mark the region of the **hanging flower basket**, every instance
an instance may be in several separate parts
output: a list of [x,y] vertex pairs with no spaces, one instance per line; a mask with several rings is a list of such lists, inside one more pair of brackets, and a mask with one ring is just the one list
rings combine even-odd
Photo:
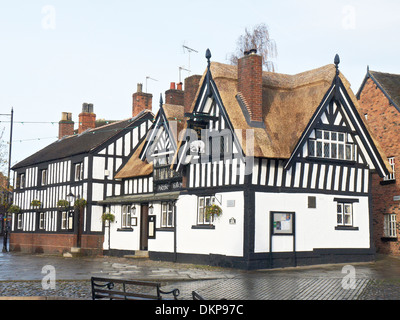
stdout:
[[103,222],[107,221],[110,222],[114,222],[115,220],[115,215],[111,213],[107,212],[106,212],[102,214],[101,218]]
[[87,203],[85,199],[81,198],[80,199],[76,199],[74,205],[75,208],[79,208],[80,209],[85,207]]
[[19,206],[15,205],[11,205],[8,209],[7,211],[10,213],[19,213],[21,210]]
[[206,217],[208,221],[211,218],[209,217],[219,218],[222,214],[222,210],[218,205],[214,204],[211,205],[206,207]]
[[42,204],[40,200],[32,200],[31,202],[31,206],[35,208],[37,208],[41,207]]
[[67,200],[60,200],[57,202],[57,206],[63,208],[67,208],[71,205],[70,204]]

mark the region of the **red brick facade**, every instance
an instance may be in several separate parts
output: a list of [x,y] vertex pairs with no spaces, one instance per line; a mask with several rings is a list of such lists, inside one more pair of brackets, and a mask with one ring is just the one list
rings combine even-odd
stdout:
[[[60,254],[71,251],[71,247],[76,247],[77,239],[75,234],[49,234],[29,233],[23,232],[25,233],[10,233],[10,251],[28,253],[37,253]],[[103,235],[91,235],[83,234],[81,240],[81,253],[85,255],[101,255],[104,238]]]
[[[395,161],[400,164],[400,113],[390,102],[383,92],[370,77],[368,78],[359,95],[359,101],[361,109],[374,136],[378,141],[388,158],[395,157]],[[400,208],[400,201],[394,200],[394,197],[400,196],[400,176],[398,173],[394,181],[384,181],[375,173],[372,180],[373,222],[373,233],[375,245],[378,253],[400,255],[400,242],[395,238],[386,237],[384,233],[384,217],[388,214],[396,214],[397,228],[397,237],[399,236]],[[400,174],[400,166],[396,168]]]

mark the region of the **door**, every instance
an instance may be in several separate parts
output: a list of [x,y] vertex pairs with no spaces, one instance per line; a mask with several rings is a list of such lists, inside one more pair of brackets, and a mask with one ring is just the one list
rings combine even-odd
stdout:
[[141,204],[141,208],[140,231],[140,250],[148,250],[148,210],[149,206],[147,202],[146,204]]

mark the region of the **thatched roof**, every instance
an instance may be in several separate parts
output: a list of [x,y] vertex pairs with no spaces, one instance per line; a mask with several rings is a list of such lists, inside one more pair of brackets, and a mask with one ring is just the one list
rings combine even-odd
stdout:
[[[235,129],[252,129],[254,133],[254,148],[248,156],[278,159],[289,159],[301,137],[311,120],[313,115],[322,102],[332,84],[336,74],[336,67],[332,64],[294,75],[290,75],[268,72],[263,72],[262,86],[263,118],[265,128],[253,127],[248,124],[236,97],[238,93],[238,75],[236,66],[213,62],[209,65],[211,73],[230,121]],[[144,163],[137,159],[130,159],[130,170],[124,170],[125,174],[119,173],[117,177],[138,176],[135,172]],[[354,95],[346,78],[340,72],[339,76],[356,109],[360,110],[357,99]],[[166,106],[164,110],[171,113],[171,118],[184,119],[183,111]],[[201,89],[201,85],[205,79],[207,73],[207,69],[202,78],[191,108],[193,111]],[[372,137],[383,159],[387,160],[379,145]],[[246,152],[246,139],[240,139],[242,149]],[[182,128],[186,129],[187,123],[182,121]],[[390,171],[390,167],[386,160],[386,168]],[[178,141],[178,150],[183,142]],[[362,116],[361,121],[368,127]],[[149,171],[150,167],[146,164]]]

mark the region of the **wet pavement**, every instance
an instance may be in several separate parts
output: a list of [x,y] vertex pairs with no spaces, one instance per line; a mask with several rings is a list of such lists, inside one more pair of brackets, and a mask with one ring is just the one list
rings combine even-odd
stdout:
[[[156,281],[161,282],[165,290],[175,288],[180,289],[180,299],[190,300],[193,289],[206,299],[215,300],[225,299],[232,300],[400,300],[400,258],[384,256],[378,256],[376,261],[368,263],[338,264],[266,270],[247,271],[197,265],[126,258],[109,257],[105,256],[95,257],[66,258],[61,256],[40,254],[40,255],[9,253],[0,253],[0,297],[59,297],[67,299],[91,299],[90,277],[95,276]],[[48,285],[52,275],[55,280],[55,288]]]

